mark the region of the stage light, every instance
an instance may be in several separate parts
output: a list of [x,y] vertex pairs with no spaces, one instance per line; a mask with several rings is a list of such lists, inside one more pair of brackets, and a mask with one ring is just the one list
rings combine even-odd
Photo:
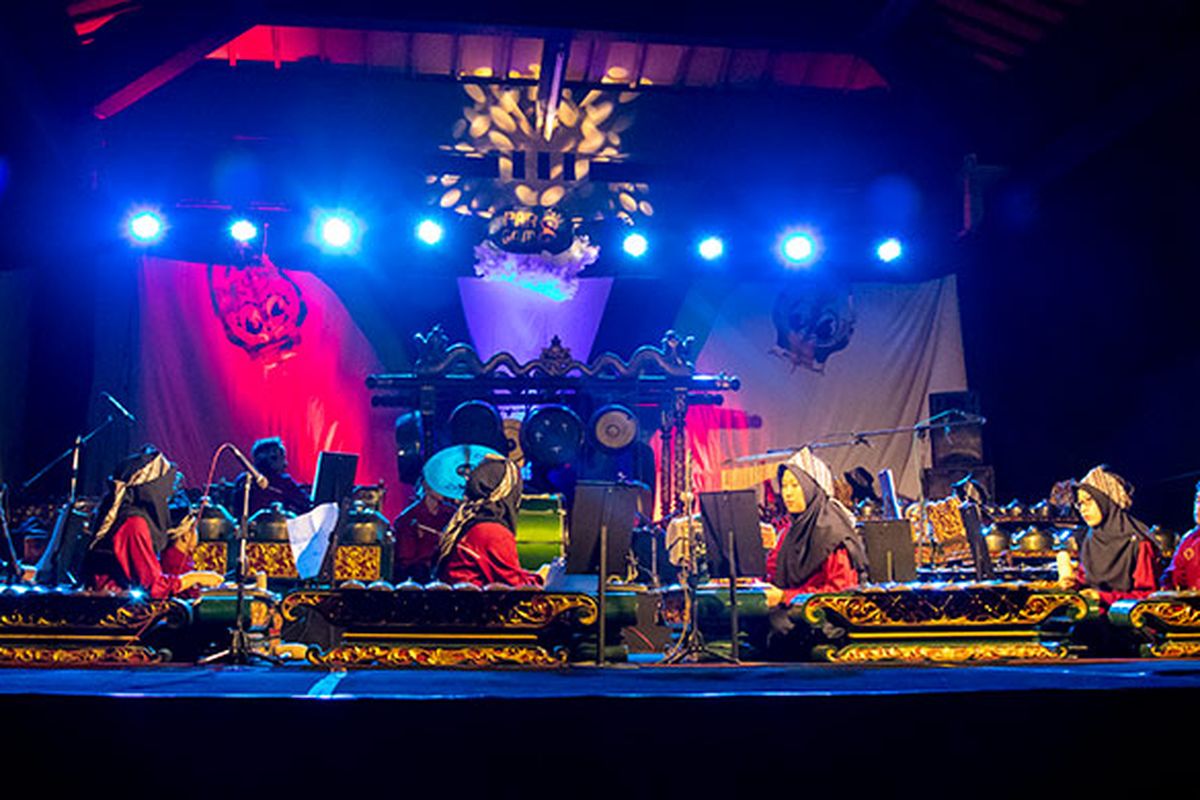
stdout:
[[625,237],[623,244],[623,249],[629,255],[635,258],[640,258],[648,251],[648,241],[645,236],[639,233],[631,233]]
[[438,244],[442,240],[444,233],[443,227],[437,222],[431,219],[424,219],[418,225],[416,229],[416,237],[425,244],[431,246]]
[[257,227],[251,222],[245,219],[241,219],[234,222],[230,227],[230,235],[237,241],[241,243],[245,243],[254,239],[258,234]]
[[335,216],[325,220],[321,226],[321,236],[323,241],[332,248],[341,249],[349,245],[354,235],[354,228],[351,221],[341,216]]
[[903,248],[901,242],[895,238],[888,238],[879,244],[876,249],[876,254],[879,259],[887,264],[900,258],[903,253]]
[[136,244],[152,244],[160,240],[165,233],[166,226],[164,220],[156,211],[144,210],[133,213],[128,221],[128,234]]
[[703,259],[711,261],[720,258],[724,252],[724,244],[721,238],[715,236],[711,236],[702,240],[698,246],[698,252]]
[[801,229],[793,228],[783,234],[780,240],[778,248],[780,258],[785,266],[791,268],[809,266],[814,263],[821,257],[823,250],[821,239],[815,231],[807,228]]

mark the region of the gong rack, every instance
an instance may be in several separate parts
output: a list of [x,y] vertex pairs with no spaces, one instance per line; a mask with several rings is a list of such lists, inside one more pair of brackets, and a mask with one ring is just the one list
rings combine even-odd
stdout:
[[686,416],[689,405],[721,405],[724,392],[739,390],[740,380],[734,376],[696,374],[691,354],[693,339],[667,330],[658,346],[645,345],[637,348],[627,361],[607,352],[586,363],[575,360],[556,335],[537,359],[523,363],[505,351],[483,361],[470,343],[451,344],[441,325],[435,325],[429,332],[412,336],[416,355],[412,372],[368,375],[365,386],[373,392],[372,406],[406,408],[420,412],[424,453],[433,451],[433,434],[438,416],[466,399],[484,400],[495,405],[530,405],[557,403],[570,406],[582,396],[601,397],[606,401],[640,406],[657,405],[663,444],[658,479],[662,511],[680,511],[686,487],[684,448],[686,444]]

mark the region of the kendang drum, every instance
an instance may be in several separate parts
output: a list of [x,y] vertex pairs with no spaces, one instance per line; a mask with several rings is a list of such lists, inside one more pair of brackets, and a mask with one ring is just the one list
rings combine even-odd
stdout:
[[521,564],[525,569],[534,570],[553,559],[564,555],[566,542],[565,512],[560,494],[524,495],[519,506],[516,535],[517,552]]
[[568,407],[560,405],[543,405],[533,410],[521,426],[521,446],[526,460],[547,467],[553,467],[576,462],[581,452],[584,439],[584,428],[581,418]]

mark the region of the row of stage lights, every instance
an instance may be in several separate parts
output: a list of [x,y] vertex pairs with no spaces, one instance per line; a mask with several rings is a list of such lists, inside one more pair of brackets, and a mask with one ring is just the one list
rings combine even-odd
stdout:
[[[327,253],[353,252],[357,250],[364,226],[358,218],[347,212],[323,212],[315,215],[309,234],[309,240]],[[819,233],[812,228],[788,230],[779,237],[776,248],[780,260],[786,267],[799,268],[811,266],[821,259],[824,249]],[[167,234],[168,224],[160,212],[150,209],[137,209],[127,217],[127,235],[133,243],[144,246],[159,243]],[[696,244],[696,252],[703,261],[716,262],[726,255],[725,241],[718,236],[706,236]],[[434,219],[423,219],[415,228],[415,237],[426,246],[436,246],[444,239],[444,227]],[[229,234],[238,243],[248,245],[257,239],[260,233],[258,225],[247,219],[239,219],[229,224]],[[650,241],[644,233],[633,230],[624,237],[622,248],[629,257],[641,259],[650,251]],[[877,243],[874,253],[877,259],[885,263],[895,262],[904,255],[903,243],[898,238],[890,237]]]

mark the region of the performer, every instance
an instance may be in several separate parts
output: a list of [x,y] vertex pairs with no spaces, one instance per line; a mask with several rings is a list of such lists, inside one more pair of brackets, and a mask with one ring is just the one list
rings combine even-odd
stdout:
[[408,578],[424,584],[431,579],[433,563],[438,551],[441,533],[454,514],[454,507],[449,501],[426,484],[423,478],[418,484],[416,499],[398,515],[393,524],[395,544],[394,579],[398,582]]
[[145,590],[152,598],[159,599],[178,594],[194,587],[218,587],[224,578],[219,573],[189,571],[174,575],[164,574],[158,556],[167,546],[169,519],[167,504],[174,487],[175,468],[157,449],[147,446],[120,463],[110,478],[110,487],[97,510],[96,531],[84,562],[86,584],[93,589],[118,591],[136,587]]
[[515,531],[522,486],[519,470],[513,462],[500,456],[490,455],[468,475],[465,499],[455,512],[442,536],[434,572],[445,583],[470,583],[480,586],[496,583],[512,586],[543,586],[542,576],[525,570],[520,566],[516,548]]
[[1132,503],[1132,487],[1123,479],[1102,465],[1089,471],[1078,485],[1076,495],[1078,510],[1088,529],[1080,548],[1078,569],[1074,577],[1075,586],[1093,590],[1098,594],[1102,607],[1106,608],[1118,599],[1145,597],[1156,589],[1157,564],[1157,548],[1145,524],[1127,512]]
[[[252,450],[252,458],[256,467],[268,480],[268,486],[264,489],[259,488],[257,484],[252,484],[249,499],[249,509],[251,514],[276,502],[281,502],[286,510],[298,514],[305,513],[311,510],[312,505],[309,496],[287,472],[288,467],[286,449],[280,437],[269,437],[255,441]],[[240,484],[245,478],[245,473],[241,473],[236,480]]]
[[867,557],[849,512],[831,497],[832,476],[828,466],[805,447],[779,469],[780,492],[791,518],[789,527],[767,559],[767,576],[769,581],[784,590],[785,603],[800,593],[831,592],[856,587],[867,575]]
[[1196,524],[1180,541],[1169,565],[1162,578],[1162,587],[1179,590],[1200,590],[1200,483],[1198,481],[1194,498],[1193,517]]

